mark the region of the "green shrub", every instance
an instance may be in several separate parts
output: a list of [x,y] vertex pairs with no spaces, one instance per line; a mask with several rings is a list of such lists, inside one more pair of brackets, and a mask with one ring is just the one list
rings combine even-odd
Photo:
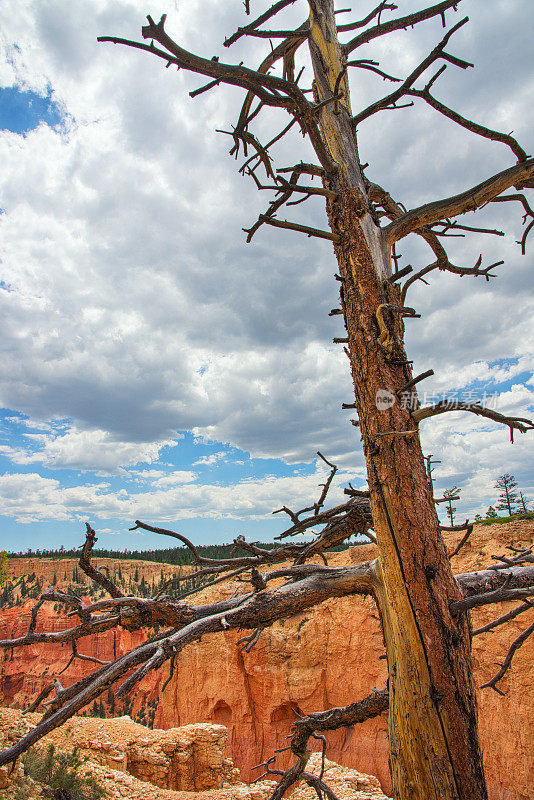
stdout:
[[534,519],[534,512],[523,512],[516,514],[504,517],[497,516],[492,518],[488,518],[483,520],[478,523],[484,525],[496,524],[500,524],[507,523],[515,521],[522,520]]
[[41,785],[44,790],[44,795],[47,800],[101,800],[106,794],[103,788],[93,776],[79,773],[87,759],[80,756],[78,748],[76,746],[71,753],[57,753],[53,744],[50,744],[45,753],[31,748],[23,758],[25,774]]

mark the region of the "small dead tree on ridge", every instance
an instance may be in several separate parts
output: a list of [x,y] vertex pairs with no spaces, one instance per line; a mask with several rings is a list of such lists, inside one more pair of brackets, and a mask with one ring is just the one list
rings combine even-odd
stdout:
[[[347,335],[334,340],[346,346],[356,398],[345,407],[356,408],[366,462],[369,490],[363,497],[354,492],[347,504],[325,511],[324,504],[335,466],[318,502],[298,513],[284,507],[293,524],[281,537],[324,525],[311,544],[283,544],[273,552],[236,540],[249,554],[217,562],[200,557],[193,544],[179,534],[137,521],[136,527],[172,536],[191,548],[203,575],[216,575],[212,582],[248,574],[252,592],[209,606],[191,606],[163,594],[150,599],[128,598],[89,562],[94,533],[89,527],[80,566],[112,596],[89,606],[67,594],[63,598],[80,620],[76,627],[60,633],[35,633],[40,604],[59,597],[55,590],[46,591],[36,605],[28,633],[19,640],[1,643],[9,649],[35,642],[72,642],[74,659],[79,637],[120,624],[135,627],[163,624],[165,631],[70,687],[59,687],[37,728],[0,757],[1,765],[126,676],[118,692],[126,693],[152,669],[177,658],[182,648],[203,634],[237,627],[256,630],[330,597],[372,593],[380,610],[389,670],[388,688],[346,708],[312,715],[298,722],[291,746],[297,761],[282,777],[273,797],[278,799],[301,776],[323,791],[323,780],[306,773],[307,741],[314,733],[357,722],[389,708],[390,761],[395,798],[399,800],[484,800],[487,796],[477,731],[476,697],[472,674],[469,609],[484,603],[520,598],[523,602],[511,615],[530,609],[534,588],[532,553],[522,550],[479,573],[454,577],[445,548],[420,445],[419,426],[425,419],[458,410],[508,425],[511,435],[534,428],[531,420],[506,416],[476,403],[442,403],[420,407],[415,386],[433,370],[414,377],[404,347],[404,319],[418,316],[405,302],[409,287],[438,270],[489,280],[500,261],[483,267],[481,255],[471,267],[452,263],[443,244],[444,237],[472,231],[501,234],[458,220],[490,203],[520,203],[524,212],[523,253],[534,214],[522,190],[534,187],[534,162],[514,137],[479,124],[443,103],[436,95],[436,82],[448,66],[466,69],[473,65],[448,51],[454,33],[469,21],[460,18],[407,77],[390,76],[376,61],[352,56],[358,48],[378,38],[437,17],[445,27],[462,0],[446,0],[406,16],[389,16],[398,6],[383,1],[362,19],[340,24],[333,0],[298,0],[307,18],[291,31],[261,27],[296,0],[280,0],[224,41],[227,48],[245,36],[276,41],[256,69],[200,56],[185,49],[167,33],[165,16],[142,27],[143,42],[103,35],[100,40],[142,50],[166,63],[205,77],[208,82],[189,94],[194,97],[225,83],[242,88],[247,93],[232,135],[234,156],[244,151],[242,170],[253,178],[258,188],[275,192],[267,210],[246,230],[248,242],[264,224],[332,241],[339,268],[340,307],[330,313],[343,316]],[[514,163],[454,196],[435,200],[409,210],[373,180],[359,158],[356,129],[375,114],[423,102],[472,134],[504,144],[513,155]],[[379,552],[378,560],[345,569],[305,563],[308,558],[372,525]],[[351,108],[349,73],[354,69],[372,71],[393,86],[380,100],[356,111]],[[301,161],[274,169],[270,148],[295,126],[307,137],[315,154],[314,164]],[[325,197],[328,227],[322,230],[278,218],[279,209],[315,195]],[[396,243],[413,233],[422,239],[432,253],[432,262],[416,269],[397,267]],[[271,108],[286,111],[290,121],[265,145],[252,132],[253,120]],[[297,62],[305,47],[313,68],[313,80],[306,87]],[[261,573],[257,569],[289,558],[294,565]],[[281,587],[267,587],[274,578],[286,578]],[[244,643],[252,647],[256,632]]]

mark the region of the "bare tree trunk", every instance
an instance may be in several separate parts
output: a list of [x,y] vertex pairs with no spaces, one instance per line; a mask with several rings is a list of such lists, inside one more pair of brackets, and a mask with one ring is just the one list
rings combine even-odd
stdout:
[[[461,597],[448,560],[426,474],[417,428],[407,408],[402,408],[396,394],[412,377],[404,352],[402,315],[382,307],[380,327],[376,311],[385,304],[401,307],[400,290],[386,279],[391,275],[390,260],[380,230],[368,212],[365,189],[352,122],[342,53],[337,39],[332,0],[314,0],[310,17],[310,49],[314,66],[316,98],[319,103],[343,92],[343,98],[322,106],[320,128],[338,171],[325,177],[325,186],[338,195],[328,206],[331,230],[340,237],[335,246],[341,280],[341,297],[348,337],[348,348],[365,455],[383,585],[377,597],[382,617],[389,667],[390,712],[389,717],[390,758],[395,797],[401,800],[483,800],[487,797],[477,730],[477,713],[470,652],[470,634],[466,617],[452,618],[448,605]],[[377,394],[386,390],[392,406],[378,409]]]

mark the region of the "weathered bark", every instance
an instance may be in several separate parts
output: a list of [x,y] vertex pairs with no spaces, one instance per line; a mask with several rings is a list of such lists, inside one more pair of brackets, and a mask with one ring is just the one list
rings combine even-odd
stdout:
[[[334,245],[341,280],[341,298],[349,340],[350,362],[364,448],[383,585],[376,593],[383,624],[389,668],[390,712],[389,716],[390,758],[395,797],[401,800],[483,800],[487,797],[478,738],[475,690],[472,678],[469,629],[465,614],[453,619],[448,605],[461,597],[450,567],[426,474],[417,428],[408,410],[401,407],[395,394],[412,378],[403,345],[402,315],[384,308],[388,329],[381,338],[376,313],[383,304],[402,305],[398,288],[386,281],[391,272],[388,244],[369,213],[364,181],[359,162],[342,52],[337,39],[332,0],[314,0],[310,17],[310,49],[314,66],[316,92],[319,103],[342,91],[345,97],[322,107],[320,128],[338,172],[325,176],[324,186],[337,194],[337,200],[328,202],[330,227],[341,239]],[[388,390],[396,401],[384,411],[376,407],[378,391]]]

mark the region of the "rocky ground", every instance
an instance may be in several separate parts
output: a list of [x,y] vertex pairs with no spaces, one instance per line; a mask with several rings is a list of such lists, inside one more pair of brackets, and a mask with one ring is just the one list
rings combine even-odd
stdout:
[[[152,730],[124,718],[105,720],[74,718],[62,728],[46,737],[36,746],[43,750],[52,742],[58,752],[71,751],[76,745],[87,760],[82,770],[94,776],[105,790],[109,800],[255,800],[268,800],[275,783],[266,779],[250,786],[242,781],[238,771],[226,756],[227,732],[223,725],[198,724],[167,730]],[[326,760],[324,764],[324,778],[340,800],[387,800],[376,779]],[[26,800],[35,800],[44,796],[39,786],[24,776],[24,764],[19,761],[12,773],[7,767],[0,768],[0,796],[6,800],[16,800],[24,786]],[[25,734],[40,715],[30,714],[25,716],[18,710],[0,708],[0,748],[5,748]],[[311,800],[317,795],[307,784],[297,784],[292,796],[296,800]],[[322,767],[320,753],[314,753],[309,760],[308,770],[318,776]]]

